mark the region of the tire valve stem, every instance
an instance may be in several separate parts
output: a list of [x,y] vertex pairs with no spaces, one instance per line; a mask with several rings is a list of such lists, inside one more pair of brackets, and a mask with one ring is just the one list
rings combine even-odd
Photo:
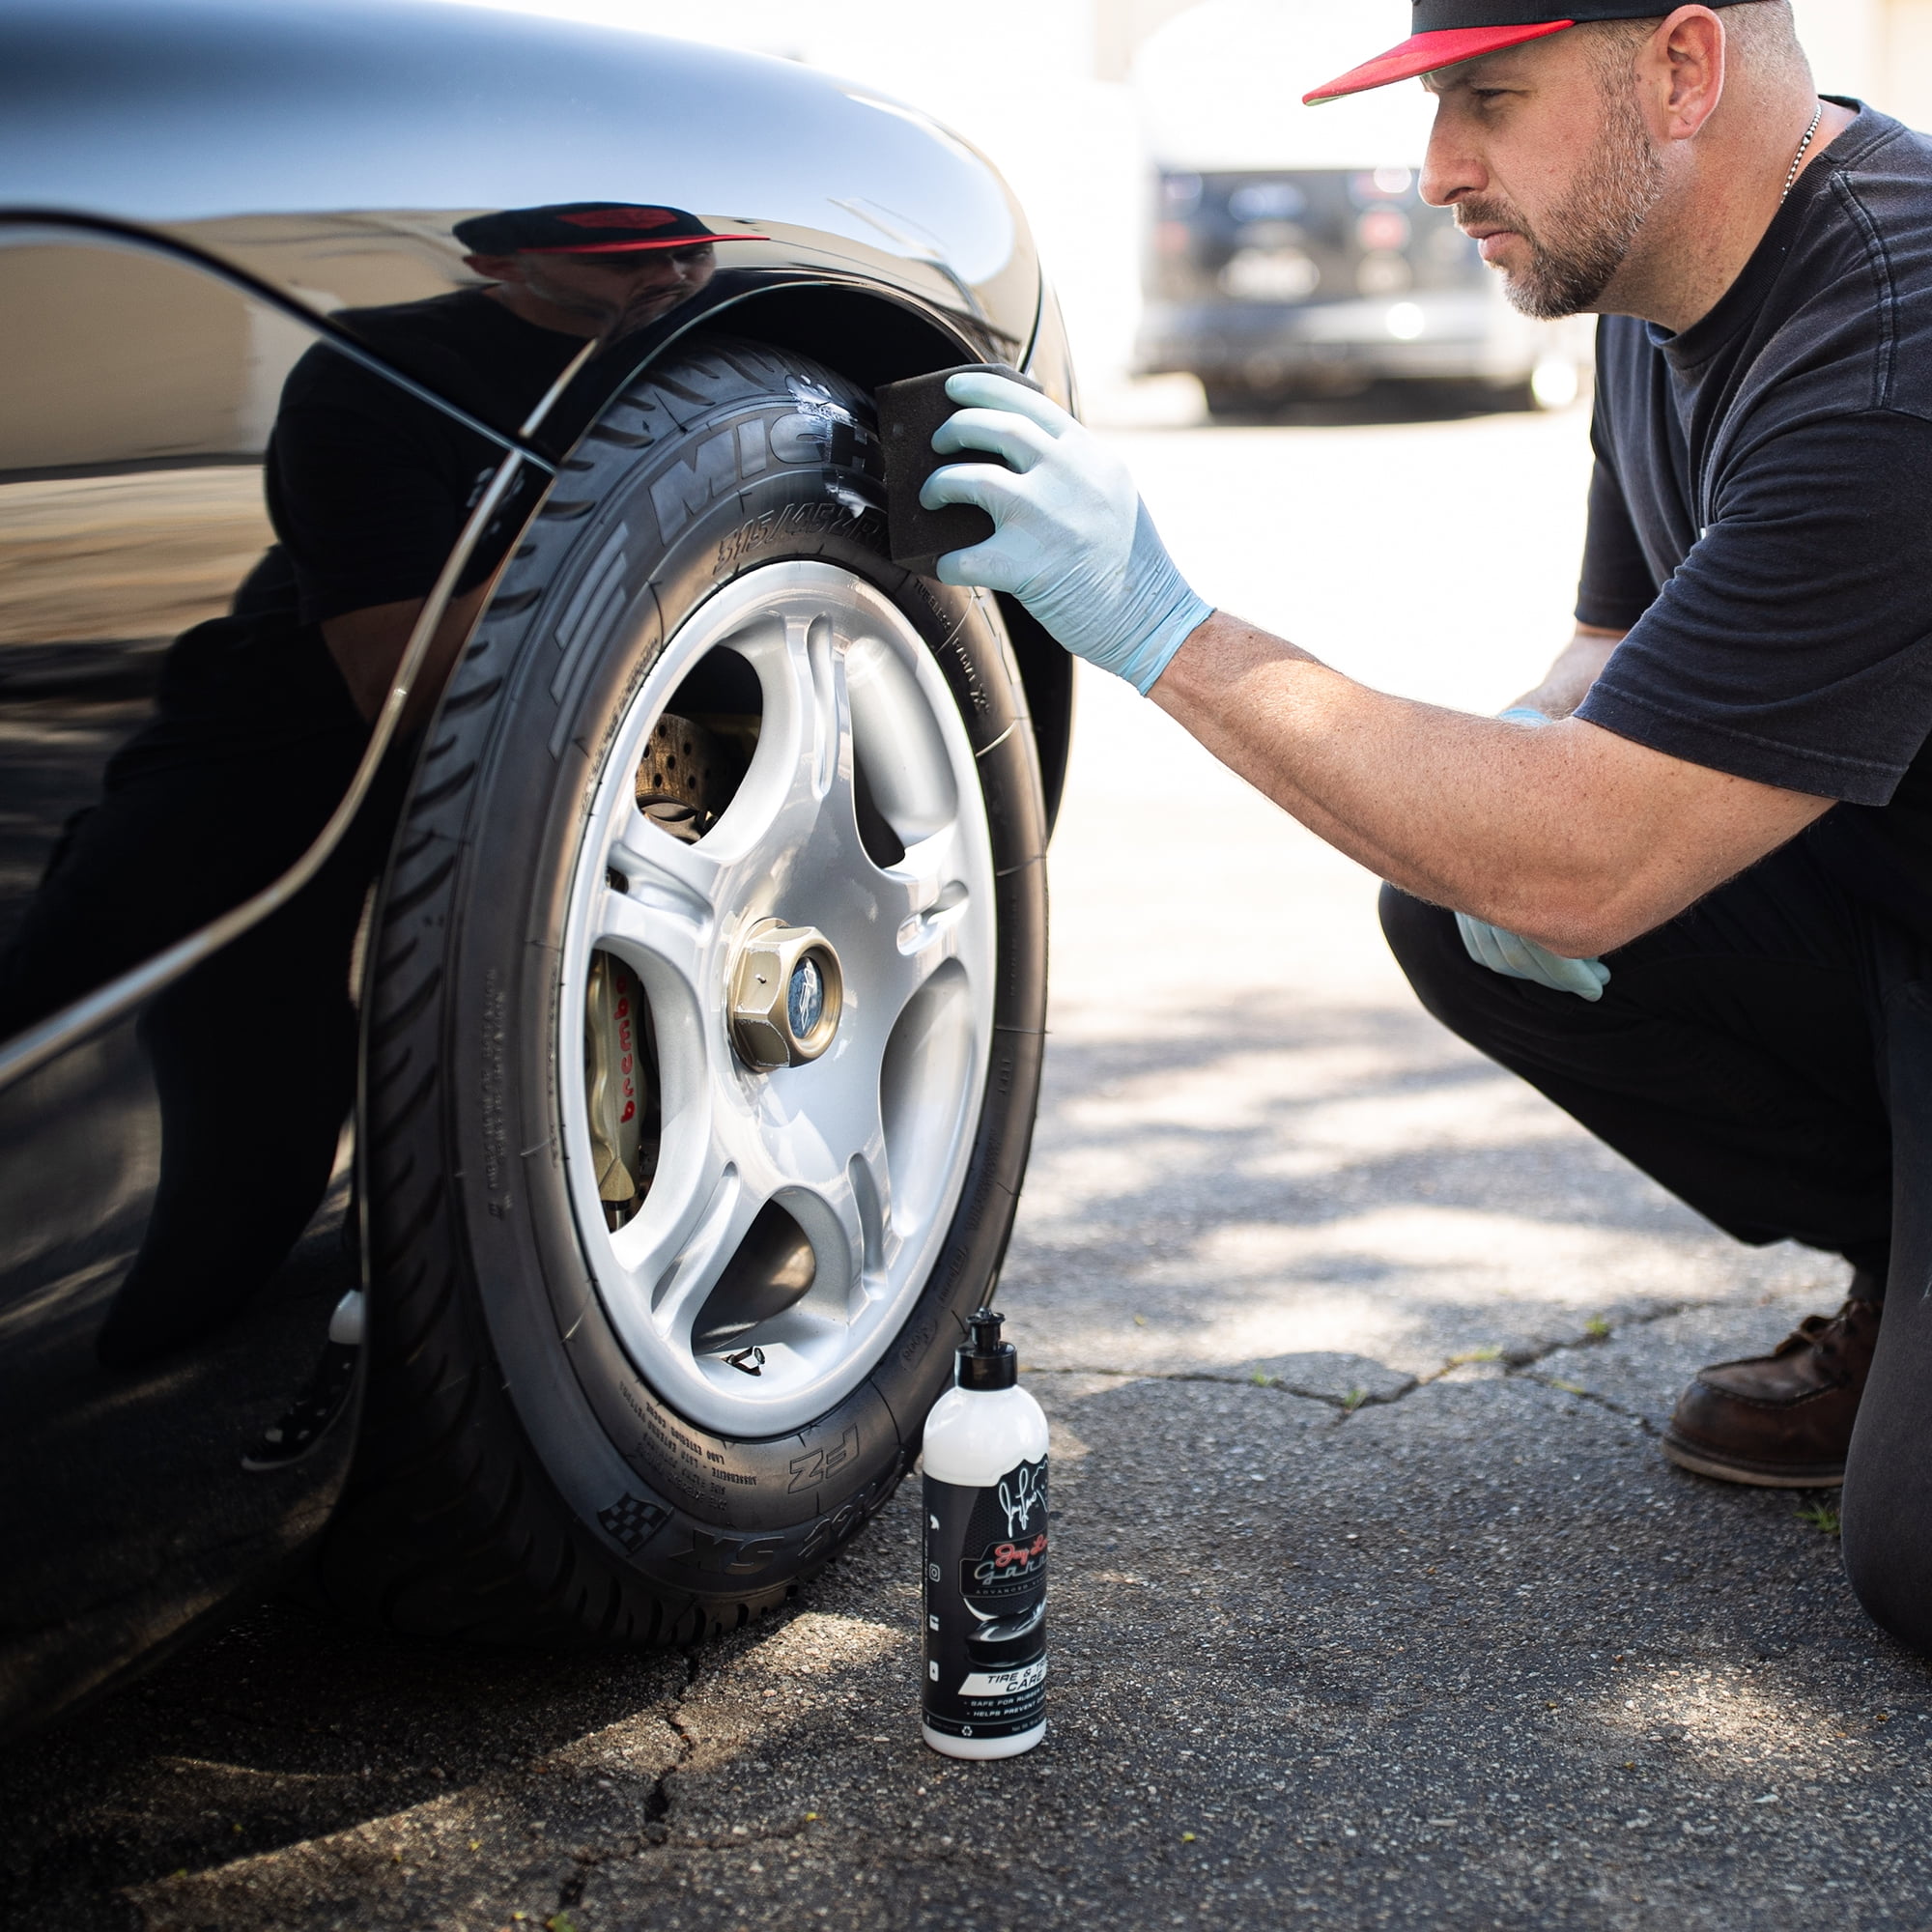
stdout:
[[754,1345],[724,1357],[727,1364],[751,1376],[761,1376],[766,1357],[762,1349]]

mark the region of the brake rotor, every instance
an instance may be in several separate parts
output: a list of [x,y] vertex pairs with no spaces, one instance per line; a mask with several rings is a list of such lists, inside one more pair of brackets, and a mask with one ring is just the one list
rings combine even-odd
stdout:
[[743,767],[725,738],[695,720],[667,712],[653,727],[639,765],[636,781],[639,810],[656,825],[685,842],[695,842],[710,830],[735,790]]

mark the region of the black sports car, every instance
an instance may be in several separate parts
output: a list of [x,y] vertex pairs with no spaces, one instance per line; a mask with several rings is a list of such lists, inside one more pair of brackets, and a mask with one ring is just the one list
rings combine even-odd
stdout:
[[888,559],[873,393],[881,384],[969,360],[1010,361],[1071,407],[1066,348],[1019,209],[985,160],[913,110],[789,63],[443,5],[0,0],[0,1723],[43,1719],[266,1586],[408,1631],[525,1643],[689,1641],[783,1600],[890,1494],[1006,1245],[1035,1117],[1045,991],[1045,846],[1071,724],[1068,661],[1012,605],[899,571]]

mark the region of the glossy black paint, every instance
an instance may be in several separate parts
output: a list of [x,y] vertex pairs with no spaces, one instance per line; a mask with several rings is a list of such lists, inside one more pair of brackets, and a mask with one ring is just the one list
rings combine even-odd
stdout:
[[[480,286],[450,228],[476,212],[594,199],[669,204],[767,241],[722,244],[709,280],[599,355],[565,418],[581,427],[603,393],[695,327],[722,327],[811,355],[867,385],[966,358],[1015,360],[1070,405],[1071,370],[1021,214],[990,167],[921,115],[791,64],[451,6],[170,4],[0,4],[0,952],[38,920],[38,979],[14,972],[6,1036],[238,899],[301,847],[354,758],[355,728],[320,669],[272,714],[296,751],[270,750],[241,792],[260,809],[182,821],[199,829],[142,860],[123,917],[103,898],[103,941],[49,920],[43,872],[100,791],[111,755],[182,709],[173,639],[224,615],[274,535],[264,510],[262,460],[287,373],[318,343],[361,341],[360,312]],[[360,1279],[345,1156],[293,1251],[232,1307],[103,1363],[101,1330],[156,1233],[168,1105],[181,1106],[181,1068],[222,1059],[224,1112],[271,1135],[316,1058],[317,1012],[347,975],[325,960],[313,984],[269,927],[196,969],[233,1025],[225,1055],[209,1055],[190,979],[11,1083],[0,1063],[0,1729],[34,1720],[105,1683],[258,1586],[325,1520],[354,1450],[355,1400],[301,1457],[259,1454],[319,1364],[332,1308]],[[391,395],[398,439],[433,395],[514,442],[520,414],[453,385],[392,330],[362,394]],[[1072,682],[1065,656],[1018,624],[1013,632],[1052,792],[1064,771]],[[214,1226],[246,1207],[191,1176],[190,1206]],[[197,739],[181,769],[198,771],[211,754]]]
[[188,237],[284,286],[365,302],[407,298],[464,278],[443,215],[591,197],[660,202],[754,225],[777,239],[737,258],[749,271],[817,270],[899,293],[1023,354],[1038,314],[1039,276],[1021,214],[998,178],[971,150],[911,110],[787,62],[447,5],[139,4],[10,5],[0,89],[0,176],[8,202],[112,214]]

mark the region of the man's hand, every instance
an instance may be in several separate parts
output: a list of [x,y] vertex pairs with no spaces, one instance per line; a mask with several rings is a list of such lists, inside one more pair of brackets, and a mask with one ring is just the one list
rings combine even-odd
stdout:
[[1595,1004],[1612,976],[1600,959],[1568,959],[1516,934],[1460,912],[1455,915],[1461,940],[1472,960],[1502,976],[1543,985],[1552,990],[1570,993]]
[[984,510],[997,526],[990,540],[942,557],[936,570],[942,581],[1013,594],[1065,648],[1149,692],[1185,639],[1212,611],[1185,583],[1167,554],[1124,466],[1106,446],[1049,399],[1001,377],[970,371],[949,379],[946,393],[963,407],[934,434],[933,448],[946,456],[968,450],[990,452],[1004,463],[951,465],[932,473],[921,495],[926,509],[966,502]]

